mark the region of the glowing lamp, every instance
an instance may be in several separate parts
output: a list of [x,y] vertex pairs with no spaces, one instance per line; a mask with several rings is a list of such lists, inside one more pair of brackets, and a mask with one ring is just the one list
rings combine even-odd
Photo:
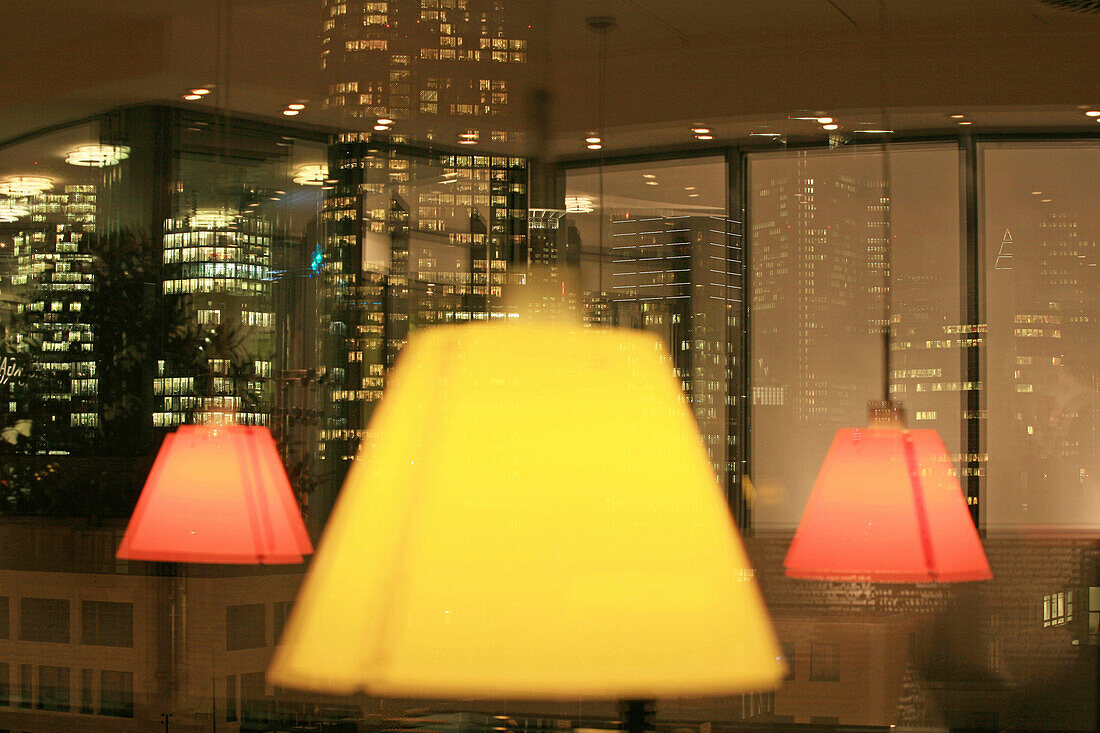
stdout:
[[92,144],[79,146],[66,154],[66,163],[77,166],[90,167],[106,167],[116,165],[130,156],[131,148],[125,145]]
[[268,428],[236,425],[220,426],[185,425],[165,438],[130,520],[117,554],[120,559],[191,562],[195,563],[280,564],[301,562],[312,548],[276,447]]
[[873,416],[871,421],[867,428],[838,430],[829,450],[784,562],[787,576],[813,579],[887,582],[974,581],[993,577],[945,446],[935,430],[906,430],[899,418]]
[[267,674],[271,684],[344,694],[359,690],[395,696],[578,698],[730,693],[774,688],[784,673],[771,624],[686,401],[659,340],[644,333],[497,322],[427,329],[409,340],[351,469]]

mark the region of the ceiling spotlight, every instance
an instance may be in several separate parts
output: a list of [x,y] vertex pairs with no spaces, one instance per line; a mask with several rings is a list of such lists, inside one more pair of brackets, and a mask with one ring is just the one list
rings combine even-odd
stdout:
[[208,95],[211,90],[207,88],[195,88],[190,90],[190,94],[194,95],[203,96]]
[[834,118],[827,116],[817,117],[816,120],[818,123],[825,124],[834,123]]
[[301,103],[293,103],[287,105],[287,109],[294,110],[305,110],[305,105]]
[[696,135],[696,139],[705,141],[714,139],[714,135],[704,134],[699,134],[701,135]]
[[284,116],[295,116],[300,114],[300,110],[290,109],[288,108],[281,111]]
[[1085,116],[1096,118],[1100,117],[1100,110],[1091,109],[1084,112]]
[[586,147],[591,150],[598,150],[602,148],[602,144],[598,143],[590,143],[586,145]]
[[965,117],[965,115],[961,113],[954,113],[949,115],[949,118],[957,120],[966,118]]
[[710,128],[704,127],[694,127],[690,129],[694,134],[698,135],[703,134],[708,134],[711,132]]
[[66,154],[66,163],[77,166],[92,167],[103,167],[115,165],[121,161],[129,158],[131,149],[125,145],[114,145],[95,144],[80,146]]
[[192,93],[190,94],[183,95],[183,99],[189,101],[196,101],[202,99],[202,95]]
[[838,129],[840,125],[833,123],[827,123],[822,125],[822,129],[829,131],[833,131]]
[[387,125],[381,124],[377,124],[372,127],[376,131],[387,131],[391,128]]
[[376,123],[382,125],[392,125],[394,122],[394,120],[389,118],[381,117],[377,119]]
[[599,136],[590,136],[585,138],[585,143],[598,143],[603,142]]

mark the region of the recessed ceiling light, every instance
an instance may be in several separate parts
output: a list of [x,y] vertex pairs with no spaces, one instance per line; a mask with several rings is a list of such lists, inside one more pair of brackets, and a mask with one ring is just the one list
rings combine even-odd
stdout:
[[698,197],[701,195],[697,193],[692,193],[688,195],[690,196],[688,197]]
[[957,119],[955,120],[963,119],[965,118],[965,114],[959,113],[954,113],[949,115],[950,120],[951,119]]
[[1085,111],[1085,115],[1089,117],[1100,117],[1100,110],[1092,109]]
[[833,131],[838,129],[839,125],[832,123],[822,124],[822,129],[829,131]]
[[657,181],[653,180],[649,180],[645,181],[646,186],[647,185],[655,186],[659,185]]
[[390,129],[389,126],[382,124],[377,124],[372,127],[376,131],[386,131]]
[[834,118],[827,116],[823,116],[816,119],[817,123],[825,124],[834,123]]
[[971,121],[963,120],[962,120],[957,123],[960,125],[971,125],[972,123]]
[[655,174],[648,173],[644,173],[643,175],[642,173],[642,177],[648,179],[652,179],[657,178]]
[[1052,199],[1048,198],[1041,199],[1041,202],[1044,203],[1048,203],[1052,202]]
[[478,142],[476,139],[464,138],[458,139],[458,144],[468,145],[472,145]]
[[282,114],[286,116],[295,116],[300,114],[300,110],[290,109],[283,109]]
[[598,150],[602,148],[602,144],[598,143],[589,143],[586,147],[591,150]]
[[852,131],[856,133],[867,134],[891,134],[894,132],[892,129],[882,128],[863,128]]
[[196,101],[202,99],[202,95],[191,93],[192,94],[183,95],[183,99],[189,101]]
[[714,139],[714,136],[707,134],[699,134],[701,135],[696,135],[696,139],[699,140],[705,141]]
[[695,191],[697,187],[693,186],[686,186],[685,189],[687,191]]
[[708,134],[711,132],[710,128],[699,126],[701,127],[694,127],[690,130],[695,134]]
[[392,125],[394,122],[394,120],[386,117],[382,117],[377,119],[377,124],[386,125]]
[[305,105],[300,103],[287,104],[287,108],[291,110],[301,110],[305,109]]
[[600,137],[596,136],[590,136],[585,138],[585,142],[590,144],[601,143],[602,141]]
[[210,93],[211,91],[209,88],[201,87],[199,88],[194,88],[190,90],[190,93],[195,95],[204,96]]

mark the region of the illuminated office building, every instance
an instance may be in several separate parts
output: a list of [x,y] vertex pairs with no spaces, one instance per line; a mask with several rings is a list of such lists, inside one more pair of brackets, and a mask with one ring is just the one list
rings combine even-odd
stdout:
[[348,461],[354,454],[374,404],[380,399],[386,373],[407,341],[409,330],[435,324],[461,322],[507,316],[504,290],[510,282],[520,282],[527,259],[527,160],[516,157],[429,152],[378,140],[368,135],[349,133],[340,136],[330,151],[335,188],[325,200],[323,216],[327,225],[323,267],[326,298],[324,312],[330,412],[320,433],[325,458]]
[[740,342],[736,335],[741,311],[742,293],[742,262],[739,223],[724,217],[683,215],[616,219],[611,222],[607,275],[610,282],[608,300],[615,325],[645,329],[661,334],[672,355],[673,366],[694,413],[717,475],[728,488],[737,482],[736,437],[736,388],[732,388]]
[[[827,180],[811,177],[806,159],[799,158],[795,175],[761,182],[755,193],[752,226],[755,245],[752,263],[754,337],[769,340],[769,358],[755,365],[764,378],[754,383],[754,403],[784,410],[795,422],[844,422],[849,405],[861,404],[875,395],[863,394],[847,363],[856,356],[850,347],[881,322],[880,300],[868,292],[881,282],[881,256],[870,257],[874,229],[866,224],[866,215],[882,188],[846,175]],[[864,280],[871,272],[875,277],[867,285]]]
[[1100,374],[1088,356],[1100,350],[1100,251],[1097,247],[1097,232],[1083,229],[1078,216],[1055,208],[1011,228],[1011,251],[1003,247],[989,276],[1012,297],[1011,308],[990,314],[990,329],[1003,338],[1012,355],[993,367],[998,386],[1012,396],[989,400],[990,419],[1004,421],[1007,453],[999,465],[999,476],[1019,477],[1018,503],[1011,507],[1013,514],[1032,521],[1051,521],[1043,512],[1053,499],[1086,513],[1100,506],[1095,494],[1100,466],[1100,441],[1094,428],[1100,421]]
[[527,21],[507,15],[504,0],[323,0],[322,61],[327,87],[325,107],[344,110],[351,120],[395,120],[404,134],[411,125],[421,140],[455,143],[455,133],[483,143],[515,140],[520,76],[527,62]]
[[98,388],[94,318],[96,267],[92,252],[94,232],[95,186],[67,185],[62,193],[42,193],[25,199],[29,214],[12,237],[12,253],[5,282],[0,281],[0,289],[9,290],[15,302],[16,319],[11,360],[24,373],[7,385],[9,420],[31,420],[32,452],[57,454],[85,448],[98,425]]
[[164,273],[161,287],[164,297],[178,299],[177,307],[185,310],[184,316],[196,330],[195,337],[180,344],[180,348],[159,360],[153,389],[158,403],[152,417],[156,427],[173,428],[184,423],[202,422],[219,415],[242,424],[269,425],[271,417],[270,390],[275,320],[272,287],[272,225],[264,218],[212,211],[166,221],[163,248]]

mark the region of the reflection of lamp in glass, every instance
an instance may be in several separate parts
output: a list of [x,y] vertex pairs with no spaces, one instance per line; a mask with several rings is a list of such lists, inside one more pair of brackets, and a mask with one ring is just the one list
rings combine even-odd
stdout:
[[165,439],[137,503],[116,556],[136,560],[223,563],[296,563],[313,550],[274,441],[267,428],[236,425],[210,426],[184,425]]
[[30,213],[30,209],[28,207],[16,204],[9,201],[0,201],[0,223],[9,223],[14,222]]
[[321,164],[302,165],[294,177],[292,182],[306,186],[320,186],[325,182],[328,177],[328,169],[327,165]]
[[53,187],[53,180],[47,177],[35,176],[14,176],[0,182],[0,195],[5,195],[13,197],[19,197],[38,196]]
[[868,428],[838,430],[819,474],[784,563],[787,575],[799,578],[891,582],[968,581],[990,579],[991,572],[945,446],[935,430],[906,430],[898,407],[892,403],[874,403]]
[[80,146],[66,154],[66,162],[72,165],[88,167],[105,167],[115,165],[129,157],[131,150],[129,146],[121,145],[92,144]]
[[346,693],[361,689],[385,695],[556,697],[622,697],[741,692],[775,687],[784,672],[765,608],[692,417],[660,342],[645,332],[600,332],[562,326],[495,323],[438,328],[414,336],[401,356],[335,509],[267,676],[276,685]]

